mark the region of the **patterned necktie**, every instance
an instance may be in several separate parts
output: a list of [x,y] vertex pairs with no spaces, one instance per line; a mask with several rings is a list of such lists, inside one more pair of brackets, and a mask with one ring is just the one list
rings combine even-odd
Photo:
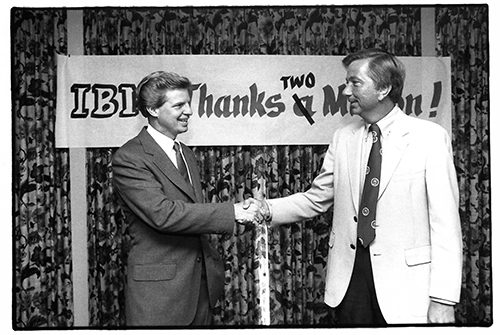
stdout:
[[369,157],[364,185],[360,207],[360,212],[358,216],[358,237],[365,248],[368,247],[375,237],[376,217],[376,209],[379,190],[380,176],[382,156],[382,151],[380,137],[380,129],[376,124],[372,124],[368,130],[372,133],[373,143]]
[[174,149],[176,153],[177,166],[180,173],[183,177],[189,186],[190,185],[191,185],[187,168],[181,153],[180,146],[178,142],[174,142]]

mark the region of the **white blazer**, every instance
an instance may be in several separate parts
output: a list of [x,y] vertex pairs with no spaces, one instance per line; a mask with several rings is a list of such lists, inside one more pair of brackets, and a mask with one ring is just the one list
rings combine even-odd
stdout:
[[[431,122],[408,116],[397,107],[397,114],[389,136],[383,139],[383,155],[377,217],[376,237],[370,248],[374,281],[379,305],[386,321],[390,324],[426,323],[430,297],[455,302],[459,302],[462,270],[462,236],[458,211],[459,195],[449,136],[443,128]],[[325,157],[322,169],[307,192],[299,193],[283,198],[269,200],[273,215],[273,225],[300,221],[324,213],[333,205],[333,220],[329,242],[330,247],[327,268],[325,302],[332,307],[338,306],[346,292],[353,269],[357,234],[357,219],[360,193],[361,142],[363,138],[364,123],[361,119],[340,129],[335,133]]]

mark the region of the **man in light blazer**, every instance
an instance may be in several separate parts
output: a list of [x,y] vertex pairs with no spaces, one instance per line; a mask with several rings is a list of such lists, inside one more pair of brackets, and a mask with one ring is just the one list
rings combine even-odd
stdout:
[[[338,130],[334,135],[324,160],[321,171],[308,191],[279,199],[271,199],[262,204],[272,216],[272,226],[304,220],[326,212],[333,204],[333,220],[329,242],[329,253],[327,266],[325,302],[335,309],[340,324],[382,326],[388,324],[454,323],[454,306],[459,300],[461,286],[462,252],[461,228],[458,211],[459,195],[449,136],[443,128],[433,123],[408,116],[395,105],[401,96],[405,77],[404,66],[395,56],[379,50],[364,50],[344,58],[343,63],[347,70],[346,85],[343,93],[348,98],[351,114],[360,115],[360,119]],[[376,123],[381,131],[382,159],[380,180],[375,183],[379,188],[376,209],[376,219],[371,223],[376,237],[366,248],[362,245],[357,232],[359,217],[366,214],[360,208],[368,157],[373,141],[369,126]]]
[[191,81],[174,73],[159,71],[146,76],[139,84],[137,90],[137,107],[148,120],[148,125],[135,137],[122,146],[115,154],[113,160],[113,181],[119,204],[128,222],[131,239],[131,249],[128,256],[127,279],[125,294],[127,326],[210,326],[212,316],[211,312],[223,290],[225,279],[222,259],[217,250],[211,246],[207,234],[232,234],[236,221],[249,222],[261,220],[262,216],[256,205],[250,205],[249,211],[243,210],[242,204],[222,203],[203,203],[200,177],[195,156],[191,150],[176,139],[177,135],[188,130],[188,121],[192,113],[190,105],[191,93]]

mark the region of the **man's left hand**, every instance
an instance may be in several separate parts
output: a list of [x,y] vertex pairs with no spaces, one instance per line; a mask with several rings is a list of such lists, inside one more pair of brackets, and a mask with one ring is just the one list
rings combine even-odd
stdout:
[[428,311],[428,323],[455,323],[454,305],[449,305],[443,304],[435,301],[431,301]]

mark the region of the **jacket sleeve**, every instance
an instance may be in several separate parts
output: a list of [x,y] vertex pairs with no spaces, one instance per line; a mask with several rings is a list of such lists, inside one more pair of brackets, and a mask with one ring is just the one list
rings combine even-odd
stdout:
[[323,165],[320,172],[313,182],[309,190],[305,192],[298,193],[282,198],[268,200],[271,210],[273,226],[283,224],[296,222],[314,217],[324,213],[333,205],[334,189],[333,191],[334,181],[334,154],[337,135],[336,133],[332,142],[329,147],[324,159]]
[[[167,178],[159,175],[163,173],[149,161],[131,150],[123,150],[119,149],[113,159],[113,180],[114,190],[123,204],[129,209],[132,214],[148,225],[163,233],[186,234],[232,233],[235,226],[234,205],[230,203],[195,203],[189,202],[184,194],[172,184],[161,183],[159,178]],[[171,186],[167,191],[166,186]]]
[[457,179],[453,161],[450,138],[444,129],[440,129],[430,149],[430,154],[426,163],[426,182],[429,216],[432,257],[431,268],[430,289],[429,293],[430,297],[458,303],[461,289],[462,265],[462,237],[460,219],[458,210],[459,204],[459,196]]

